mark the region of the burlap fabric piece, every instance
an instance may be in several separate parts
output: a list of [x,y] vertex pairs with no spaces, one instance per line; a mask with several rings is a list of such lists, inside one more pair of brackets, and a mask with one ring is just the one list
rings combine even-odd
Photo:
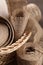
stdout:
[[[41,12],[39,8],[36,4],[31,3],[26,6],[24,6],[24,8],[27,12],[28,16],[29,16],[28,21],[26,28],[28,31],[29,29],[33,31],[34,39],[34,43],[38,43],[40,39],[42,36],[43,32],[42,28],[39,23],[39,22],[41,19]],[[35,32],[35,36],[34,34]],[[39,32],[40,32],[40,33],[39,34]]]
[[13,11],[17,8],[23,8],[21,7],[25,5],[29,2],[26,0],[6,0],[6,2],[8,6],[9,14],[11,15]]
[[[28,19],[28,23],[25,31],[31,29],[31,31],[33,31],[34,39],[33,43],[35,43],[35,44],[31,44],[35,46],[35,44],[36,44],[36,46],[35,49],[37,50],[37,52],[39,51],[41,51],[39,52],[41,54],[43,53],[43,51],[42,48],[38,45],[36,43],[38,43],[42,35],[42,29],[41,26],[39,25],[39,23],[38,23],[38,19],[34,19],[34,16],[32,17],[32,14],[31,13],[33,12],[35,15],[36,13],[34,13],[33,11],[31,13],[29,13],[29,11],[27,11],[28,15],[30,15],[30,18]],[[27,53],[24,50],[23,46],[17,51],[17,62],[18,62],[18,65],[28,65],[29,64],[32,65],[33,64],[33,65],[38,65],[39,64],[42,65],[42,57],[41,57],[41,60],[36,60],[36,61],[33,60],[32,62],[32,58],[30,62],[30,59],[29,59],[32,56],[28,57],[28,54],[27,54],[27,56],[25,55]],[[36,59],[38,56],[37,56],[37,53],[35,53],[36,54],[36,56],[34,55],[34,52],[32,57],[34,56]],[[36,29],[36,28],[38,33],[34,32]],[[34,33],[36,33],[36,35],[34,35]],[[30,45],[29,43],[27,46]],[[28,9],[29,10],[27,6],[27,9],[26,10]],[[29,25],[31,25],[30,27]],[[41,33],[39,34],[39,32]],[[31,7],[30,10],[31,10]],[[40,20],[40,17],[39,17]],[[24,46],[25,47],[26,45]],[[34,50],[34,49],[31,49]],[[28,53],[28,50],[27,50]],[[35,28],[35,27],[37,27]],[[39,29],[41,29],[39,30]],[[30,40],[30,41],[32,41]],[[38,54],[38,55],[40,55]],[[39,61],[37,62],[37,61]],[[32,7],[32,6],[31,6]],[[37,7],[36,7],[37,8]],[[30,14],[31,14],[31,15]],[[31,24],[32,24],[32,25]],[[41,32],[40,31],[41,31]],[[36,47],[37,47],[37,48]],[[39,48],[38,47],[39,47]],[[31,52],[30,52],[31,53]],[[42,55],[41,55],[42,56]],[[40,57],[40,56],[39,56]],[[27,59],[28,59],[28,60]],[[41,62],[41,63],[40,63]]]
[[1,47],[0,50],[0,65],[4,65],[9,63],[10,62],[14,59],[15,59],[14,55],[15,57],[15,53],[11,53],[13,52],[19,48],[25,43],[26,43],[26,42],[30,37],[32,33],[30,32],[29,34],[25,34],[18,40],[14,43],[5,47]]
[[[19,44],[14,44],[13,46],[13,44],[10,46],[8,46],[4,48],[1,48],[0,51],[1,51],[0,54],[4,54],[9,53],[17,49],[18,48],[20,47],[17,47],[15,48],[13,47]],[[25,39],[23,43],[23,41],[22,40],[23,44],[24,44],[25,41],[26,43]],[[2,65],[3,64],[5,64],[5,60],[4,63],[2,61]],[[26,40],[29,38],[27,36]],[[18,43],[18,42],[17,41],[17,43]],[[21,44],[20,45],[21,47]],[[3,52],[3,50],[4,50],[4,51]],[[5,51],[6,50],[8,51]],[[3,60],[4,60],[4,59],[3,58]]]
[[0,47],[2,47],[8,45],[9,43],[12,44],[14,40],[14,30],[12,25],[9,21],[2,17],[0,17],[0,35],[1,33],[0,38]]
[[[14,39],[14,30],[12,24],[6,19],[0,16],[0,48],[6,47],[7,46],[13,43]],[[13,58],[15,55],[15,53],[10,53],[12,54],[0,54],[0,65],[5,65],[5,64],[10,62],[14,59]],[[11,58],[12,60],[10,60]],[[8,61],[8,62],[7,63],[7,61]]]
[[[24,46],[22,46],[21,48],[17,50],[17,63],[18,63],[18,65],[42,65],[42,57],[43,56],[42,53],[41,53],[36,49],[38,47],[33,44],[32,42],[28,42],[28,43],[24,44]],[[39,46],[38,46],[39,47]],[[36,48],[35,48],[36,47]]]
[[[11,43],[8,44],[8,45],[6,46],[6,44],[4,46],[6,46],[6,47],[2,47],[0,48],[0,65],[4,65],[10,62],[10,61],[13,61],[9,59],[14,57],[12,52],[18,49],[18,48],[21,47],[30,37],[31,36],[31,33],[27,35],[28,34],[22,36],[22,38],[20,40],[17,41],[15,43],[11,45]],[[20,44],[20,43],[22,43]],[[14,35],[13,35],[14,36]],[[11,46],[10,46],[11,45]],[[11,54],[10,53],[11,53]],[[9,56],[10,56],[10,57]],[[8,61],[8,62],[7,62]]]
[[[12,15],[10,19],[14,27],[15,31],[15,37],[16,41],[19,37],[20,39],[20,35],[21,37],[24,32],[26,28],[26,30],[31,30],[33,33],[34,37],[34,43],[38,42],[39,41],[42,34],[42,30],[41,26],[40,26],[38,21],[40,21],[41,17],[41,12],[39,8],[36,4],[31,3],[27,5],[22,7],[23,8],[18,8],[13,11],[12,14]],[[24,21],[25,21],[25,22],[24,23]],[[33,31],[34,31],[35,32],[33,32]],[[39,34],[39,32],[40,32],[40,33]],[[34,35],[35,34],[37,35]]]
[[11,16],[10,19],[13,26],[15,30],[15,40],[19,39],[22,35],[23,34],[26,27],[28,21],[28,17],[27,13],[23,8],[22,6],[22,8],[18,8],[13,11]]

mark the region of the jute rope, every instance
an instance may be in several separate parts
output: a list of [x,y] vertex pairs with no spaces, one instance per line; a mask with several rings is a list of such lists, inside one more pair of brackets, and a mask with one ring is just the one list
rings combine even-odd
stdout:
[[26,44],[26,42],[30,37],[32,33],[30,32],[28,35],[24,34],[20,39],[11,45],[6,47],[0,48],[0,54],[7,54],[12,52],[16,50],[21,47],[25,42]]
[[15,53],[12,53],[21,47],[22,45],[26,43],[26,42],[30,37],[32,33],[30,32],[29,34],[25,34],[17,41],[9,46],[9,45],[5,47],[0,48],[0,65],[4,65],[7,64],[12,61],[15,56]]

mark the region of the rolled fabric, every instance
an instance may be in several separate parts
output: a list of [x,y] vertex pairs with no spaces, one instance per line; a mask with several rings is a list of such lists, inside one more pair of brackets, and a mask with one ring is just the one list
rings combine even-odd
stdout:
[[42,54],[38,51],[36,50],[34,44],[30,42],[29,42],[25,44],[21,47],[21,48],[17,50],[17,61],[18,65],[42,65]]
[[6,0],[6,2],[8,6],[8,9],[11,16],[12,14],[12,13],[15,9],[19,8],[23,8],[21,7],[25,5],[29,2],[26,0]]
[[7,5],[6,0],[0,0],[0,16],[1,16],[7,19],[8,17],[9,19],[9,14]]
[[[30,37],[31,36],[31,32],[28,34],[24,33],[24,35],[18,40],[14,43],[12,43],[12,44],[5,47],[1,47],[0,50],[0,65],[3,65],[8,64],[14,60],[15,60],[14,62],[16,62],[16,61],[15,56],[15,52],[13,51],[15,51],[19,48],[24,44],[25,44]],[[10,44],[10,43],[9,42],[9,44]]]
[[[14,41],[14,30],[12,25],[10,21],[7,20],[7,19],[0,16],[0,48],[2,48],[12,44]],[[13,59],[14,56],[15,58],[15,52],[13,52],[9,54],[0,54],[0,65],[4,65],[10,63]]]
[[12,24],[13,24],[13,26],[15,30],[15,40],[19,39],[22,35],[23,34],[27,24],[29,16],[28,16],[26,11],[22,8],[19,8],[15,9],[12,13],[12,15],[10,19]]
[[2,17],[0,17],[0,47],[8,45],[9,43],[12,44],[14,39],[14,30],[12,25],[9,21]]
[[40,9],[36,4],[32,3],[31,3],[26,6],[24,6],[24,9],[28,11],[27,12],[29,16],[34,18],[38,21],[40,21],[41,17],[41,13]]

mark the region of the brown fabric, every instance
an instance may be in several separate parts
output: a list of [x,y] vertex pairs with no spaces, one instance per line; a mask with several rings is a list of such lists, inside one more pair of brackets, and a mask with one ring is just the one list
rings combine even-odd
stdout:
[[[13,61],[15,58],[15,52],[12,52],[14,53],[4,55],[0,55],[0,65],[4,65],[8,64]],[[14,61],[14,62],[15,62],[16,61]]]

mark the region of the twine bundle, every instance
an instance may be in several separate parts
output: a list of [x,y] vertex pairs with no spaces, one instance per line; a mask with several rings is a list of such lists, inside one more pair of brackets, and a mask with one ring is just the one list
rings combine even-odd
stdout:
[[[12,25],[9,21],[4,18],[0,16],[0,48],[2,48],[12,44],[14,40],[14,30]],[[8,62],[12,61],[9,59],[12,58],[12,60],[14,55],[12,53],[10,54],[5,54],[7,55],[3,54],[4,55],[0,54],[0,65],[4,65],[7,61],[6,60],[7,58]],[[10,56],[10,57],[9,58],[9,56]]]

